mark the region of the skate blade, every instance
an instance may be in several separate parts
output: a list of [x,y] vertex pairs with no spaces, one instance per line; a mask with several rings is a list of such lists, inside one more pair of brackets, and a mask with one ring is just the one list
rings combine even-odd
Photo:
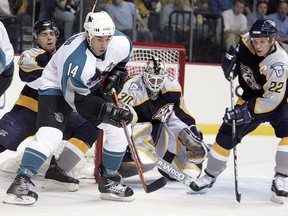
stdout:
[[285,202],[286,197],[281,196],[277,196],[275,192],[272,192],[271,200],[272,202],[280,204],[284,204]]
[[114,194],[108,193],[100,193],[100,199],[105,200],[115,201],[124,202],[130,202],[134,200],[136,198],[133,195],[129,197],[120,197]]
[[29,196],[21,196],[21,198],[20,198],[13,194],[7,194],[3,201],[4,204],[19,205],[31,205],[33,204],[38,200],[33,197]]
[[186,192],[188,194],[193,195],[202,194],[206,194],[208,192],[208,188],[204,188],[206,189],[203,189],[199,191],[193,191],[192,189]]
[[54,180],[48,179],[44,179],[44,181],[42,187],[42,188],[47,189],[56,190],[60,190],[65,191],[74,192],[79,190],[79,184],[71,183],[67,183],[61,182]]

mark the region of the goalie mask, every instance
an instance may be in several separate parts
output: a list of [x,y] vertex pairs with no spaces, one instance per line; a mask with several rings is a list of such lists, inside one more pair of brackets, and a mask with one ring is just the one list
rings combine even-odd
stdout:
[[163,62],[158,59],[155,58],[151,59],[150,59],[144,67],[143,76],[143,80],[147,89],[150,91],[150,96],[152,100],[153,100],[157,99],[159,91],[160,91],[164,83],[165,78],[167,73]]

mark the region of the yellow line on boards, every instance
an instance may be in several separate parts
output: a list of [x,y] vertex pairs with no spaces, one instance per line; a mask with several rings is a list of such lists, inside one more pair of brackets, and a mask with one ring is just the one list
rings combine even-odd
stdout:
[[[250,133],[248,134],[251,135],[255,135],[259,136],[263,135],[264,136],[275,136],[275,135],[274,131],[272,127],[268,125],[260,125],[258,128]],[[201,128],[204,135],[207,134],[217,134],[220,127],[220,125],[216,124],[197,124],[197,127]]]

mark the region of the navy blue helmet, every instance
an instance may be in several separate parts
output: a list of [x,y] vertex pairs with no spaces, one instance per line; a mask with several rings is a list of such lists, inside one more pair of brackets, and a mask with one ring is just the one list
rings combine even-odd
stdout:
[[251,38],[268,38],[270,39],[276,36],[277,32],[277,30],[276,25],[274,21],[269,19],[264,19],[262,20],[257,20],[252,26],[249,32]]
[[50,29],[54,31],[57,38],[58,36],[59,38],[59,30],[57,26],[54,22],[47,19],[42,19],[44,20],[40,20],[36,22],[33,26],[33,32],[32,32],[34,40],[35,39],[37,39],[37,35],[41,33],[41,31],[48,29]]

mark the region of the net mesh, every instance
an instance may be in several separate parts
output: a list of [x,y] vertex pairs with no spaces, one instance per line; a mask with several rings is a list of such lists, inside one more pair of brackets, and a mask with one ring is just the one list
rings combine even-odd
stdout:
[[148,49],[139,48],[135,48],[134,47],[132,56],[128,63],[126,67],[130,76],[132,76],[143,72],[143,68],[147,62],[149,60],[153,58],[157,58],[163,62],[164,62],[166,67],[168,76],[175,78],[173,79],[178,79],[179,73],[179,69],[180,65],[179,61],[180,57],[180,52],[176,50],[156,49],[146,48]]

